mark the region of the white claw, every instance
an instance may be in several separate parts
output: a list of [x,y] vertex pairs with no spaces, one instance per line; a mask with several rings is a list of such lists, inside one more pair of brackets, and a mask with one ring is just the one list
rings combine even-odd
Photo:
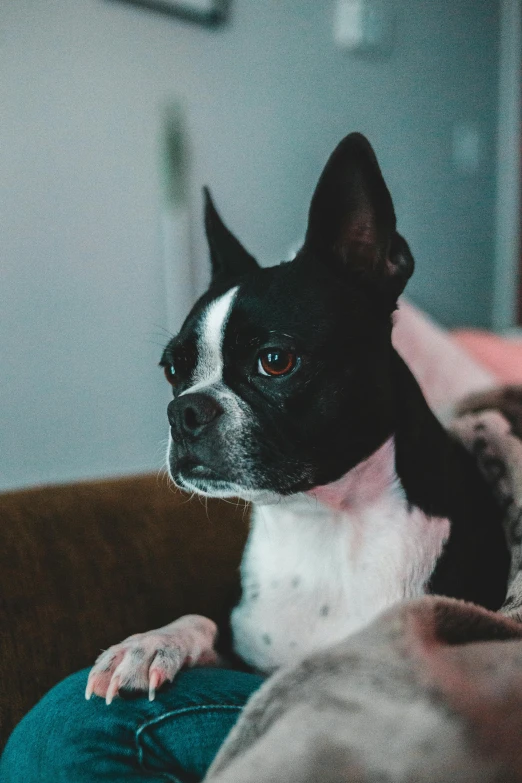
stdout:
[[155,670],[150,674],[149,681],[149,701],[154,701],[156,693],[156,689],[159,683],[159,679],[160,679],[159,675]]
[[120,681],[118,677],[113,677],[110,682],[109,687],[107,691],[106,698],[106,703],[108,707],[112,702],[114,697],[117,693],[119,688]]

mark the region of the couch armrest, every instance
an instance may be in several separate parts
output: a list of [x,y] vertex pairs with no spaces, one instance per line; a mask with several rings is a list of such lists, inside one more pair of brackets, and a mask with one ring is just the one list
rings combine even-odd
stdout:
[[111,481],[89,482],[0,494],[0,748],[21,716],[56,682],[78,669],[92,664],[99,651],[133,633],[158,627],[185,613],[200,613],[219,620],[225,610],[227,595],[233,587],[248,526],[246,508],[221,501],[189,500],[152,475]]

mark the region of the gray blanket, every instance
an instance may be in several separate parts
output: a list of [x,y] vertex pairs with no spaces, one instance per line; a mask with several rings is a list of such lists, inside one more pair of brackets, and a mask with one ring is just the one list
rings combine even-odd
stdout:
[[505,531],[512,552],[509,591],[501,613],[493,613],[464,602],[435,597],[404,603],[384,614],[363,631],[272,676],[251,700],[205,778],[214,783],[316,783],[383,783],[387,781],[406,783],[496,783],[522,780],[522,388],[513,388],[471,399],[464,404],[452,430],[475,456],[505,512]]

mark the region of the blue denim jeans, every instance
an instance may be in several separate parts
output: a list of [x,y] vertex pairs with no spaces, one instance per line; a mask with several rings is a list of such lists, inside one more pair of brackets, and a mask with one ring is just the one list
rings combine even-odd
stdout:
[[179,783],[192,783],[201,780],[248,698],[262,683],[262,678],[254,674],[214,668],[196,668],[183,671],[178,675],[173,684],[158,692],[155,701],[149,702],[146,696],[117,699],[108,707],[102,699],[94,696],[89,702],[84,698],[88,669],[72,675],[51,690],[25,717],[16,728],[10,738],[0,761],[0,783],[94,783],[101,780],[116,783],[154,783],[167,780]]

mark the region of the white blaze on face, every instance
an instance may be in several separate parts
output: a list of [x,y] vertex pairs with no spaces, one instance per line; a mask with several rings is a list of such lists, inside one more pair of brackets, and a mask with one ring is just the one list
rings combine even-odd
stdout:
[[222,379],[223,367],[223,340],[225,329],[239,286],[235,286],[211,303],[203,314],[198,331],[198,359],[193,378],[192,386],[184,391],[180,395],[196,392],[211,385],[219,383]]

